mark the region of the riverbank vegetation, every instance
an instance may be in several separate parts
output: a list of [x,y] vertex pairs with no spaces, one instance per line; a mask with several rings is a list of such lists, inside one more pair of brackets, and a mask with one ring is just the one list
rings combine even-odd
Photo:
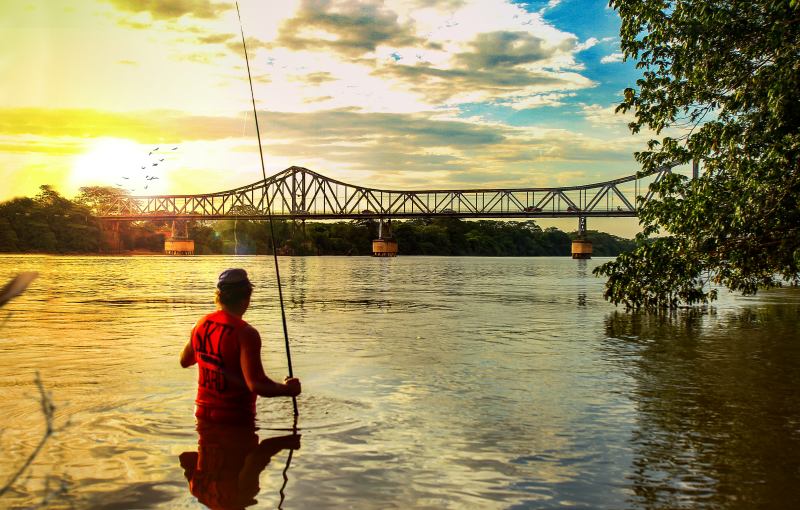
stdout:
[[[93,253],[113,251],[107,234],[93,212],[105,200],[112,199],[117,191],[112,188],[85,187],[73,201],[65,198],[48,186],[44,186],[35,198],[19,198],[0,204],[0,252],[29,253]],[[571,242],[577,233],[567,233],[552,227],[543,229],[533,221],[469,221],[453,218],[432,218],[392,222],[391,230],[402,255],[499,256],[570,256]],[[378,222],[374,220],[360,220],[329,222],[299,222],[276,220],[275,225],[275,239],[281,255],[371,255],[371,241],[378,236]],[[189,237],[195,240],[195,254],[270,254],[271,250],[269,223],[265,221],[237,220],[221,220],[189,223]],[[171,225],[165,222],[120,222],[117,248],[125,252],[163,252],[163,241],[171,232]],[[615,256],[633,246],[632,241],[601,232],[591,231],[586,235],[593,243],[595,256]]]
[[610,0],[622,20],[620,45],[625,58],[636,61],[643,74],[634,87],[626,89],[617,111],[630,111],[636,116],[629,126],[634,134],[645,128],[663,138],[649,140],[646,150],[634,154],[645,173],[668,165],[700,163],[699,178],[691,180],[673,173],[655,186],[656,198],[641,206],[639,218],[643,228],[634,251],[598,268],[595,273],[608,277],[605,295],[611,302],[633,308],[661,309],[711,301],[717,296],[710,282],[747,294],[786,282],[800,283],[800,74],[798,66],[798,42],[800,38],[800,3],[796,0],[753,0],[745,2],[709,2],[705,0]]

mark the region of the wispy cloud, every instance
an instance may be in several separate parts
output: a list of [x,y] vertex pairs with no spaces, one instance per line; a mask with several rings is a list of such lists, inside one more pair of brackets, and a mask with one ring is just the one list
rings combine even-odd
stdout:
[[570,93],[552,92],[554,93],[536,94],[525,96],[512,97],[504,100],[496,100],[495,104],[509,107],[515,110],[521,110],[538,108],[543,107],[555,107],[565,105],[564,99],[576,96],[576,93]]
[[[355,171],[375,185],[407,187],[420,179],[414,175],[439,171],[438,186],[455,187],[475,171],[494,173],[494,180],[484,185],[512,185],[527,186],[563,184],[567,177],[557,165],[570,161],[599,170],[606,162],[616,165],[630,160],[629,142],[598,139],[561,129],[517,128],[495,123],[458,120],[437,120],[428,115],[364,113],[351,110],[330,110],[305,113],[259,112],[266,155],[271,164],[309,166],[337,178]],[[122,113],[90,111],[17,109],[0,111],[0,136],[4,144],[21,147],[26,140],[37,139],[43,144],[52,143],[53,148],[39,147],[43,153],[68,150],[101,137],[116,137],[148,145],[168,138],[182,145],[194,144],[202,154],[216,154],[224,160],[224,152],[236,151],[238,147],[251,155],[251,166],[256,167],[257,151],[246,113],[227,117],[194,116],[162,111]],[[221,183],[199,179],[186,192],[210,191]]]
[[425,41],[417,36],[411,23],[400,24],[396,13],[384,8],[382,2],[372,1],[357,3],[349,1],[317,0],[304,0],[296,15],[282,23],[276,45],[293,50],[328,49],[349,57],[358,57],[375,51],[379,45],[403,46],[424,45]]
[[581,104],[581,112],[585,119],[594,126],[608,128],[612,127],[625,128],[630,120],[630,115],[627,116],[621,113],[615,113],[616,105],[606,106],[595,104]]
[[136,13],[149,13],[153,19],[173,19],[188,15],[198,18],[214,18],[218,16],[223,12],[231,8],[233,4],[213,2],[209,0],[107,0],[120,10]]
[[616,52],[611,54],[604,56],[599,61],[604,64],[623,62],[624,55],[620,52]]
[[225,43],[236,37],[236,34],[224,33],[212,33],[198,38],[198,42],[204,44],[216,44]]

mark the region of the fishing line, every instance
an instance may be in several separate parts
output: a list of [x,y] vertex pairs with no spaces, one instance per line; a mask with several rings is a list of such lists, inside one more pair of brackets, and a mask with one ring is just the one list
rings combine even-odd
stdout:
[[[279,268],[275,239],[273,219],[271,209],[272,201],[267,197],[267,211],[270,229],[271,245],[273,254],[281,314],[288,368],[289,377],[293,377],[293,372],[285,311]],[[238,2],[237,0],[236,5],[246,64],[251,95],[261,166],[264,183],[264,192],[267,196],[266,174],[256,106],[251,73],[243,28]],[[299,415],[296,397],[292,396],[294,416],[297,417]]]

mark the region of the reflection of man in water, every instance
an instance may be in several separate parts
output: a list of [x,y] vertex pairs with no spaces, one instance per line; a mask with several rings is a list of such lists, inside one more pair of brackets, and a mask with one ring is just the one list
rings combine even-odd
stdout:
[[272,456],[284,449],[300,449],[300,435],[292,435],[269,438],[260,442],[253,426],[220,425],[199,419],[198,424],[199,441],[197,452],[185,452],[178,456],[191,492],[202,504],[214,509],[242,509],[256,503],[255,497],[259,491],[259,475],[270,461]]
[[250,425],[254,422],[256,397],[298,396],[301,391],[300,381],[295,378],[286,378],[283,384],[272,381],[264,372],[261,360],[261,340],[257,331],[242,319],[249,306],[253,287],[244,269],[229,269],[220,273],[216,295],[217,311],[200,319],[192,330],[190,339],[180,355],[181,366],[185,368],[198,363],[198,386],[195,415],[199,419],[221,423]]

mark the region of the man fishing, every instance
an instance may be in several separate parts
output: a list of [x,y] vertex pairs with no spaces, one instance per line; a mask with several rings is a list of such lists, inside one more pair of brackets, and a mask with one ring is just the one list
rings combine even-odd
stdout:
[[190,339],[180,355],[181,366],[185,368],[198,363],[198,386],[195,415],[198,419],[221,423],[245,424],[254,422],[256,412],[255,403],[257,395],[264,397],[295,397],[301,393],[301,384],[297,378],[286,378],[283,384],[273,381],[265,374],[261,360],[261,340],[258,331],[242,319],[249,306],[253,287],[244,269],[227,269],[219,275],[215,300],[218,310],[200,319],[192,330]]

